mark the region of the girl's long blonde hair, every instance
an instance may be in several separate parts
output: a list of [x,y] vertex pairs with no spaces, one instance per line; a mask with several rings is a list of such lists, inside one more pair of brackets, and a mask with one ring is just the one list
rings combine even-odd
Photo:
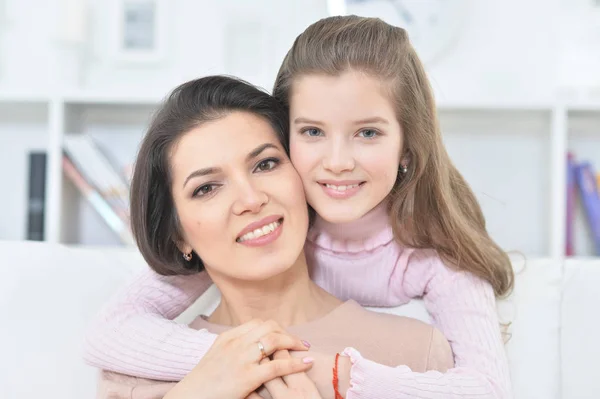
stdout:
[[396,183],[390,195],[390,215],[395,236],[400,243],[415,248],[433,248],[450,267],[468,271],[490,283],[498,297],[510,294],[514,284],[514,274],[508,255],[489,237],[481,208],[468,184],[452,163],[443,144],[437,118],[435,102],[424,68],[411,44],[404,29],[392,26],[379,19],[354,16],[322,18],[300,34],[287,54],[279,71],[272,94],[287,107],[295,78],[311,74],[322,74],[337,76],[350,70],[358,71],[381,80],[395,104],[396,112],[404,134],[404,157],[410,160],[407,174],[398,173]]

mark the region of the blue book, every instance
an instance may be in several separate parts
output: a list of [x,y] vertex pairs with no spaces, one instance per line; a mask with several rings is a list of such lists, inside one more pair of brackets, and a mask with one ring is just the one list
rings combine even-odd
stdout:
[[567,185],[566,196],[567,194],[566,203],[567,207],[566,212],[566,245],[565,252],[566,256],[571,256],[575,255],[574,244],[574,219],[575,197],[575,171],[576,165],[574,156],[570,151],[567,156]]
[[595,174],[591,165],[589,162],[584,162],[576,167],[576,178],[587,218],[593,238],[596,255],[600,255],[600,197],[597,186]]

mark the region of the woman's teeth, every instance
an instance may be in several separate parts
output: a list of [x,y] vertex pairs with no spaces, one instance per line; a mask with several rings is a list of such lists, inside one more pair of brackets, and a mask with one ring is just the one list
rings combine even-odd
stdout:
[[342,185],[338,186],[329,184],[325,184],[326,187],[334,190],[341,191],[345,191],[349,189],[355,188],[359,186],[359,184],[347,185]]
[[281,223],[280,221],[276,221],[264,226],[261,228],[255,229],[254,231],[247,233],[240,237],[237,241],[240,242],[261,237],[274,231]]

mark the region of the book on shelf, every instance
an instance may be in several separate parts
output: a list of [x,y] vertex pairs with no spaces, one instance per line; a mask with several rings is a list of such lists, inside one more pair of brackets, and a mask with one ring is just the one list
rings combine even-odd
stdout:
[[64,142],[64,153],[62,163],[64,173],[100,215],[107,224],[120,238],[123,243],[130,245],[134,243],[130,228],[129,209],[129,186],[113,165],[96,144],[91,137],[84,135],[66,135]]
[[575,171],[576,165],[573,153],[569,152],[567,155],[567,186],[566,207],[567,205],[566,214],[566,243],[565,254],[572,257],[575,253],[574,246],[574,225],[575,209],[576,181]]
[[587,162],[580,162],[575,168],[575,174],[578,188],[592,236],[596,255],[600,255],[600,195],[598,189],[597,180],[591,163]]
[[45,196],[46,174],[46,159],[47,157],[45,152],[41,152],[31,151],[28,156],[29,172],[29,182],[27,210],[27,240],[40,241],[44,241]]

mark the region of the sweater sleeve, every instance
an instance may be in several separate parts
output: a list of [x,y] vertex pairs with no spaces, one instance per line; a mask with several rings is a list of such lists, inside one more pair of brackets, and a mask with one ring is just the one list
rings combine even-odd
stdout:
[[415,251],[402,275],[394,278],[401,280],[394,282],[412,297],[422,296],[435,325],[449,341],[454,355],[455,367],[443,373],[434,370],[423,373],[412,372],[407,366],[387,367],[362,358],[357,351],[347,350],[352,359],[351,386],[347,393],[347,399],[476,399],[506,399],[512,397],[507,357],[501,337],[493,290],[489,284],[469,273],[448,269],[432,251]]
[[98,368],[138,377],[168,381],[178,381],[190,372],[212,345],[217,336],[205,330],[196,330],[172,321],[192,304],[213,283],[205,272],[190,276],[161,276],[149,269],[143,273],[102,309],[100,313],[93,321],[85,337],[83,357],[86,363]]

